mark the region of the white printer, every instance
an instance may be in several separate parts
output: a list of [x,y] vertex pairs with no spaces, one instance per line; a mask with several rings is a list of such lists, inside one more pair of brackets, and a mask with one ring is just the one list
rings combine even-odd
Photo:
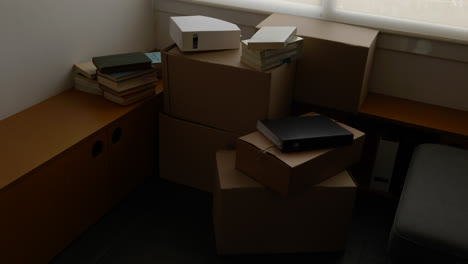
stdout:
[[237,25],[222,20],[204,16],[176,16],[170,18],[170,35],[172,39],[182,51],[198,51],[211,50],[238,49],[240,46],[240,42],[241,34],[240,29]]

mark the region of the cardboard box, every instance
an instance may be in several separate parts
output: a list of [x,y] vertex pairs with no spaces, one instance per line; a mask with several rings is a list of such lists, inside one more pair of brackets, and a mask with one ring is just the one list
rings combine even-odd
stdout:
[[160,139],[159,143],[160,149],[159,155],[160,173],[160,177],[177,183],[185,185],[205,191],[211,192],[214,180],[215,170],[215,152],[219,149],[233,149],[238,135],[173,118],[164,114],[160,114],[159,126],[160,128]]
[[317,184],[330,177],[346,169],[360,160],[365,134],[360,131],[341,123],[336,122],[354,134],[354,144],[342,147],[289,153],[283,153],[269,140],[259,132],[255,132],[239,138],[237,142],[237,151],[236,168],[266,186],[285,195],[291,193],[296,193],[304,190],[307,185],[312,185]]
[[165,89],[164,96],[164,109],[167,114],[182,119],[238,134],[245,134],[255,131],[257,120],[283,117],[289,114],[295,75],[295,62],[287,63],[273,69],[263,72],[252,69],[240,62],[241,49],[232,50],[190,53],[183,53],[177,47],[173,46],[163,52],[163,71]]
[[281,197],[234,168],[235,151],[220,151],[216,154],[218,170],[217,182],[214,190],[213,205],[213,219],[217,250],[219,254],[254,254],[312,252],[327,252],[344,250],[347,231],[351,219],[357,185],[345,170],[315,186],[309,186],[305,192],[295,196]]
[[257,28],[264,26],[297,26],[297,35],[304,38],[304,49],[303,56],[297,61],[297,79],[294,94],[294,100],[328,108],[351,112],[357,112],[366,97],[373,57],[378,31],[360,27],[314,19],[278,14],[273,14],[259,24]]

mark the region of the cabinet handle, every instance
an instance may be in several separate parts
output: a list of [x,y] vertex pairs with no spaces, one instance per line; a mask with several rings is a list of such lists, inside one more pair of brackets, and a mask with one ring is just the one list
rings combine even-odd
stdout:
[[115,144],[119,142],[122,136],[122,129],[120,127],[116,127],[118,128],[115,128],[112,134],[112,138],[111,139],[113,144]]
[[95,157],[99,156],[103,151],[103,147],[104,145],[102,140],[99,140],[95,142],[92,148],[92,156]]

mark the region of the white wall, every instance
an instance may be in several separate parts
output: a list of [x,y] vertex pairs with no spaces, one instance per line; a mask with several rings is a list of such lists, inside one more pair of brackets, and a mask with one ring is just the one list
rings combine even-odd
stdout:
[[155,28],[152,0],[19,0],[0,0],[0,120],[58,93],[72,87],[72,64],[89,61],[94,56],[136,51],[149,51],[156,47]]
[[[370,91],[374,92],[448,107],[468,111],[468,46],[429,40],[424,40],[408,37],[386,34],[380,34],[377,46],[373,68],[370,80]],[[211,6],[204,6],[197,4],[166,0],[155,0],[155,11],[157,38],[157,48],[163,48],[172,43],[167,31],[169,16],[180,15],[203,15],[215,17],[238,24],[242,30],[243,38],[249,38],[255,31],[255,26],[268,16],[267,15],[227,9]]]

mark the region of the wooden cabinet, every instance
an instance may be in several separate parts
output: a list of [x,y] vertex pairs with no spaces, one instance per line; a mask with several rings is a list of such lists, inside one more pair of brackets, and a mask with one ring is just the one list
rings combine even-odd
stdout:
[[107,130],[109,150],[110,150],[109,161],[109,170],[112,183],[110,187],[111,196],[115,199],[114,203],[118,201],[139,184],[147,177],[155,173],[154,163],[155,159],[155,148],[154,144],[155,136],[155,126],[156,122],[147,122],[147,120],[157,120],[156,109],[151,102],[142,105],[137,109],[127,114],[112,124]]
[[[0,263],[46,263],[64,248],[81,233],[94,223],[147,177],[155,173],[155,130],[160,92],[155,97],[128,107],[122,107],[106,101],[103,98],[74,91],[68,91],[4,120],[0,121],[0,146],[4,147],[0,155],[2,162],[0,169]],[[25,130],[32,121],[40,127],[35,134]]]

